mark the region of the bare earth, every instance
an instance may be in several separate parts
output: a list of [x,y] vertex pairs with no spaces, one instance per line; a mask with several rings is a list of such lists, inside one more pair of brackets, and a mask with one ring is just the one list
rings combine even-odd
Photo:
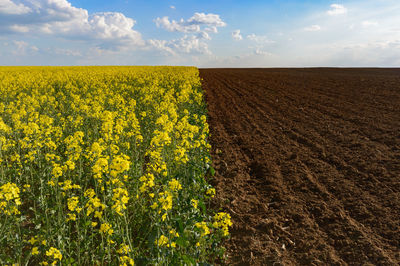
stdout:
[[217,190],[216,206],[223,208],[231,214],[234,225],[231,231],[232,238],[227,242],[228,264],[239,265],[280,265],[396,265],[400,264],[400,69],[201,69],[200,74],[206,94],[211,132],[212,155],[217,173],[213,182]]

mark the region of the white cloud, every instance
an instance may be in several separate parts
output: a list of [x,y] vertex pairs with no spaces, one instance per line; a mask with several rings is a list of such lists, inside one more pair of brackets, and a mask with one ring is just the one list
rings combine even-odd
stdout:
[[201,30],[201,26],[206,26],[206,31],[217,32],[217,27],[223,27],[227,24],[221,19],[219,15],[215,14],[211,14],[199,13],[196,12],[192,17],[187,20],[181,19],[178,21],[172,20],[171,22],[167,16],[160,18],[159,17],[154,20],[157,26],[171,32],[185,32],[183,33],[200,32]]
[[30,8],[21,3],[19,4],[17,4],[10,0],[0,0],[0,14],[18,15],[23,14],[29,13],[31,10]]
[[231,33],[232,35],[232,37],[233,39],[238,41],[243,39],[242,35],[240,33],[240,29],[239,29],[237,30],[236,30]]
[[211,38],[209,34],[205,31],[203,32],[201,32],[196,35],[197,37],[197,39],[211,40]]
[[343,5],[337,4],[334,4],[330,5],[330,7],[331,9],[327,11],[327,14],[330,15],[337,15],[346,14],[347,12],[347,7],[346,9]]
[[[89,40],[96,44],[104,47],[113,48],[121,46],[127,46],[141,45],[144,43],[139,32],[134,30],[135,20],[127,17],[123,14],[118,12],[111,12],[97,13],[89,15],[88,11],[84,9],[74,7],[66,0],[22,0],[19,6],[20,13],[13,12],[13,16],[3,17],[0,16],[0,32],[6,32],[21,33],[32,32],[36,34],[44,34],[71,39]],[[0,0],[0,7],[4,7],[1,4],[10,1]],[[27,12],[22,12],[26,8],[30,10]]]
[[34,52],[40,51],[38,50],[40,49],[35,46],[31,46],[30,49]]
[[184,37],[177,40],[172,41],[171,44],[176,50],[182,51],[186,53],[210,54],[211,54],[208,47],[207,43],[203,42],[199,39],[194,36],[184,36]]
[[126,17],[121,13],[115,12],[107,12],[103,13],[97,13],[93,15],[89,21],[90,29],[87,33],[91,34],[93,38],[97,38],[105,40],[118,40],[132,42],[136,44],[142,43],[141,37],[140,33],[132,29],[135,23],[133,19]]
[[186,20],[182,19],[178,21],[174,20],[170,20],[167,16],[156,18],[154,21],[158,28],[162,28],[170,32],[175,32],[186,33],[183,37],[171,40],[156,40],[154,39],[147,41],[150,46],[167,54],[190,54],[194,55],[203,54],[212,54],[208,47],[207,40],[211,40],[210,33],[218,33],[218,28],[226,26],[226,23],[216,14],[211,14],[199,13],[195,12],[193,16]]
[[270,44],[275,42],[271,40],[266,36],[264,35],[249,34],[251,35],[247,35],[246,38],[252,41],[253,41],[258,44]]
[[251,54],[249,55],[254,56],[254,55],[258,56],[268,56],[272,54],[263,50],[269,45],[275,43],[275,41],[270,40],[267,36],[263,35],[257,35],[253,33],[254,34],[247,35],[246,38],[252,42],[252,45],[248,47],[248,48],[252,50]]
[[216,26],[209,26],[211,27],[207,27],[203,30],[206,32],[213,33],[218,33],[218,30]]
[[187,33],[192,32],[199,32],[200,30],[200,26],[198,25],[193,24],[189,24],[182,19],[178,22],[174,20],[170,21],[169,22],[169,17],[165,16],[161,18],[159,18],[159,17],[155,19],[155,24],[156,22],[157,27],[163,28],[171,32],[183,32]]
[[309,31],[311,32],[315,31],[319,31],[321,30],[321,26],[317,25],[311,25],[313,26],[305,27],[304,29],[305,31]]
[[15,24],[10,26],[9,25],[9,30],[12,32],[20,33],[24,33],[29,32],[29,27]]
[[175,10],[177,8],[175,6],[171,5],[170,8],[171,9]]
[[201,41],[201,39],[196,36],[185,35],[184,37],[178,39],[174,39],[169,41],[163,40],[149,40],[148,43],[153,47],[159,50],[171,55],[175,55],[179,53],[190,54],[212,54],[208,47],[207,43]]
[[29,53],[33,53],[38,51],[39,49],[35,46],[30,46],[29,43],[28,43],[24,41],[13,41],[12,44],[14,48],[14,49],[12,52],[12,54],[20,56],[22,55],[26,55]]
[[164,52],[169,55],[174,55],[176,54],[174,50],[170,47],[170,43],[168,41],[164,40],[151,39],[147,41],[150,47],[152,47],[156,49]]
[[27,42],[23,41],[13,41],[13,44],[15,47],[14,53],[17,54],[24,54],[26,49],[27,48],[29,44]]
[[226,26],[226,23],[223,21],[222,20],[219,15],[215,14],[210,14],[212,13],[207,14],[203,13],[197,13],[197,12],[187,21],[189,24],[204,25],[205,25],[217,27],[222,27]]

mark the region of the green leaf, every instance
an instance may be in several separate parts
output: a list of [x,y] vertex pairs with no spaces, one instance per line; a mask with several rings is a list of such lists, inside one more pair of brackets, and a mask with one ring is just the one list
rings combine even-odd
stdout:
[[176,239],[176,243],[180,246],[185,248],[188,247],[190,243],[189,242],[185,237],[181,236],[180,237]]
[[214,168],[211,166],[210,165],[209,172],[211,176],[215,176],[215,172],[216,173]]
[[188,256],[187,255],[183,255],[182,258],[185,263],[189,265],[195,265],[196,263],[196,259]]

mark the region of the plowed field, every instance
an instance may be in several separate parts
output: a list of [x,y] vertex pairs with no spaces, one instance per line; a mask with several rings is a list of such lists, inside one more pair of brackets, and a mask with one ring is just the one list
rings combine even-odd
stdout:
[[227,242],[228,264],[253,265],[314,265],[369,265],[398,265],[400,261],[400,69],[201,69],[200,73],[207,100],[213,157],[216,174],[213,182],[217,190],[217,207],[223,208],[231,214],[234,225],[231,231],[231,239]]

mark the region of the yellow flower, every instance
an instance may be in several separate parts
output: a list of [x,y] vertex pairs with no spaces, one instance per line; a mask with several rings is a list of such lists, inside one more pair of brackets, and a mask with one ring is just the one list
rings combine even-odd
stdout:
[[178,180],[174,179],[170,180],[172,181],[168,181],[170,182],[168,183],[171,190],[173,191],[177,191],[182,189],[182,187]]
[[21,203],[19,195],[20,191],[17,185],[13,183],[7,183],[1,186],[0,187],[0,214],[3,213],[7,215],[18,214],[20,213],[17,207],[22,204]]
[[198,200],[192,199],[191,202],[192,205],[196,210],[198,206]]
[[169,241],[168,237],[167,237],[163,235],[162,234],[158,240],[155,240],[155,244],[159,246],[167,246],[169,242]]
[[102,216],[102,212],[100,211],[95,211],[94,217],[97,218],[99,218],[99,220]]
[[123,215],[122,210],[124,210],[127,208],[126,205],[130,199],[128,195],[128,191],[126,189],[120,188],[115,188],[117,189],[113,189],[113,196],[112,200],[114,201],[114,205],[112,207],[118,214],[122,216]]
[[36,255],[39,254],[38,247],[33,247],[31,253],[32,255]]
[[88,189],[84,192],[84,196],[87,197],[92,198],[96,195],[93,189]]
[[57,249],[53,247],[49,247],[51,248],[47,251],[46,252],[46,256],[50,257],[54,257],[52,258],[57,259],[61,261],[62,260],[62,256],[61,252]]
[[74,211],[76,209],[79,202],[78,197],[72,197],[68,199],[68,208],[70,211]]
[[210,231],[206,223],[207,222],[197,222],[199,223],[195,223],[195,227],[201,230],[200,231],[201,236],[204,236],[210,234]]
[[228,236],[229,234],[229,226],[232,226],[231,217],[229,214],[222,212],[220,212],[216,214],[215,213],[213,226],[216,228],[221,228],[222,231],[224,236]]
[[165,192],[163,192],[159,193],[160,197],[158,200],[161,203],[162,209],[167,210],[171,209],[172,207],[172,202],[173,198],[171,193],[167,191]]
[[67,222],[70,221],[75,221],[76,219],[76,215],[74,213],[70,214],[72,213],[68,213],[67,216],[68,216],[66,220]]
[[61,167],[57,164],[54,164],[53,171],[52,169],[52,174],[54,178],[58,178],[58,177],[62,176],[63,172]]
[[104,224],[101,224],[100,228],[100,232],[105,234],[112,235],[114,231],[113,230],[110,224],[106,223],[102,223]]
[[209,188],[206,192],[207,195],[211,197],[214,197],[215,195],[215,189],[213,188]]
[[171,231],[170,229],[170,233],[169,231],[170,235],[171,235],[175,237],[179,237],[179,233],[177,233],[173,228]]
[[33,245],[38,241],[35,237],[31,237],[31,239],[27,241],[31,244],[32,245]]
[[133,266],[134,264],[134,260],[131,258],[127,256],[122,256],[121,258],[120,256],[120,261],[121,261],[120,265],[126,266],[128,265]]
[[129,246],[125,244],[121,244],[120,249],[119,249],[116,251],[120,254],[128,254],[131,250]]

